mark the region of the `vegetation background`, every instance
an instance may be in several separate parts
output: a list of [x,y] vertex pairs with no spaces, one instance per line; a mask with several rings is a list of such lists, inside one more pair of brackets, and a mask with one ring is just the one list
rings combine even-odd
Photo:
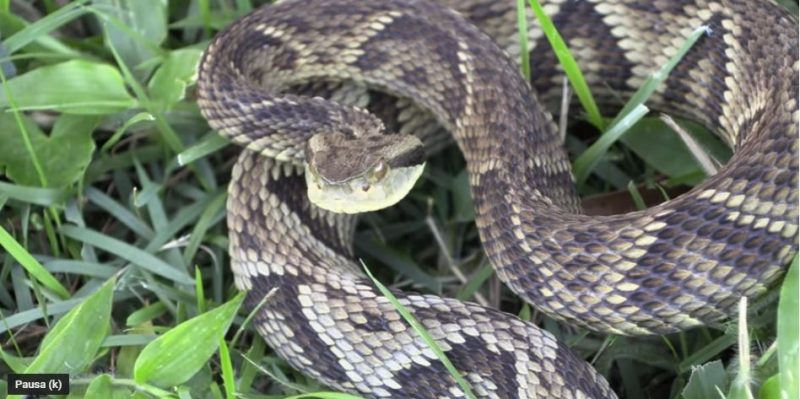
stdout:
[[[226,185],[238,150],[213,133],[199,113],[193,95],[196,64],[213,33],[265,2],[246,0],[38,0],[0,0],[0,246],[0,324],[3,361],[0,372],[70,372],[74,397],[282,398],[310,393],[308,397],[345,398],[349,395],[330,393],[277,358],[252,329],[248,314],[238,310],[241,299],[231,282],[225,221]],[[430,162],[424,177],[407,200],[389,210],[366,215],[356,234],[357,252],[386,285],[482,302],[529,319],[550,331],[603,374],[622,398],[797,397],[798,371],[798,267],[796,258],[785,284],[748,307],[748,316],[721,329],[702,328],[679,334],[645,338],[606,337],[559,324],[524,305],[496,280],[479,244],[462,156],[451,147]],[[679,121],[701,145],[692,153],[682,139],[657,117],[642,118],[621,137],[597,140],[597,115],[579,114],[570,120],[566,144],[585,178],[580,187],[587,209],[598,212],[632,209],[682,192],[709,173],[695,159],[705,155],[724,162],[729,151],[699,127]],[[796,17],[798,2],[780,1]]]

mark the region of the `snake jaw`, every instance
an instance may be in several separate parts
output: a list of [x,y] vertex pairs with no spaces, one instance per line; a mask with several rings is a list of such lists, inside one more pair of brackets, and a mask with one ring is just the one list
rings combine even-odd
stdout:
[[332,212],[351,214],[374,211],[394,205],[407,195],[424,170],[425,162],[417,165],[390,168],[384,172],[384,176],[378,181],[367,175],[336,183],[332,183],[319,176],[312,167],[306,164],[305,171],[308,198],[316,206]]

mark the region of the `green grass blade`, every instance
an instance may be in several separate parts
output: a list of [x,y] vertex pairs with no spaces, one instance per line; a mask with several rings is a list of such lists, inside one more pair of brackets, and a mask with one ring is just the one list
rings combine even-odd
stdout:
[[203,212],[194,227],[190,236],[189,241],[184,251],[184,262],[189,263],[194,258],[201,243],[208,231],[212,226],[212,221],[217,217],[225,212],[225,208],[227,197],[227,191],[220,191],[214,198],[209,205]]
[[552,21],[545,13],[538,0],[529,0],[529,3],[536,16],[538,21],[554,52],[566,74],[578,98],[587,114],[588,121],[601,131],[604,131],[606,126],[580,68],[571,53],[568,47],[554,25]]
[[362,266],[369,277],[387,300],[389,300],[395,309],[417,333],[445,367],[462,390],[466,397],[472,399],[477,398],[472,391],[470,386],[448,358],[443,351],[422,324],[418,322],[408,309],[398,301],[391,291],[376,279],[362,261]]
[[783,398],[795,398],[800,397],[800,358],[800,346],[798,342],[798,331],[800,331],[800,323],[798,316],[800,309],[798,298],[798,283],[800,272],[798,264],[798,256],[795,255],[785,278],[781,291],[778,312],[778,330],[777,334],[778,346],[778,356],[780,383]]
[[86,191],[86,195],[87,199],[110,214],[138,235],[146,239],[152,239],[155,234],[152,228],[139,218],[132,212],[109,196],[93,187],[89,187]]
[[178,164],[182,166],[189,164],[199,159],[207,156],[223,148],[231,142],[215,132],[210,132],[204,136],[195,144],[184,151],[178,154],[177,159]]
[[588,177],[592,170],[611,146],[614,143],[634,124],[647,114],[650,110],[645,106],[639,103],[627,116],[614,124],[594,143],[576,159],[573,165],[573,171],[576,181],[580,186]]
[[31,42],[38,40],[45,35],[74,20],[89,12],[82,7],[88,0],[78,0],[66,5],[58,10],[29,25],[3,41],[4,46],[11,55]]
[[0,193],[12,199],[28,203],[47,207],[55,205],[62,202],[68,197],[69,193],[66,189],[60,188],[47,188],[27,186],[18,185],[0,181]]
[[236,385],[231,356],[226,342],[221,338],[219,341],[219,355],[221,366],[221,372],[223,380],[223,384],[225,391],[226,399],[236,399]]
[[165,305],[159,301],[135,311],[127,317],[125,325],[129,327],[134,327],[146,322],[150,321],[164,314],[167,310]]
[[119,127],[112,135],[103,145],[100,150],[103,153],[107,153],[122,137],[127,130],[134,125],[142,122],[149,121],[153,121],[155,118],[150,114],[146,112],[140,112],[127,120],[124,124]]
[[66,236],[104,250],[128,261],[144,269],[180,284],[190,285],[194,285],[194,280],[188,276],[186,272],[175,267],[169,264],[155,256],[132,245],[90,229],[67,225],[61,228],[60,232]]
[[66,288],[49,272],[21,245],[0,225],[0,244],[29,274],[43,285],[63,299],[69,298],[70,295]]
[[523,75],[528,82],[531,78],[530,64],[528,46],[529,46],[528,39],[528,34],[527,19],[525,7],[525,0],[517,0],[517,22],[520,51],[521,70]]
[[615,118],[609,125],[614,125],[640,105],[645,103],[662,82],[666,79],[674,68],[703,34],[709,32],[708,26],[701,26],[691,33],[678,50],[661,68],[650,76],[625,105]]

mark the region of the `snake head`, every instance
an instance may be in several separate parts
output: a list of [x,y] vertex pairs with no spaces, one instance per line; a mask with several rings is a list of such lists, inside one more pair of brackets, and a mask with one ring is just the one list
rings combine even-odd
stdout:
[[358,137],[341,133],[323,133],[311,137],[306,146],[306,160],[305,173],[310,201],[321,208],[338,213],[357,213],[378,210],[395,204],[408,193],[424,169],[424,148],[422,143],[416,136],[397,134],[375,134]]

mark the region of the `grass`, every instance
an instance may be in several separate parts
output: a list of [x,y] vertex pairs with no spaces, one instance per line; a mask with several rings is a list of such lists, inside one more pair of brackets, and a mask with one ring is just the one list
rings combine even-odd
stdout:
[[[0,217],[0,316],[3,335],[0,372],[44,371],[73,373],[73,395],[102,398],[136,393],[137,397],[354,398],[328,389],[296,372],[270,350],[250,327],[251,314],[242,313],[228,267],[225,209],[226,187],[236,149],[226,146],[200,116],[192,95],[194,67],[211,34],[260,3],[243,0],[224,2],[201,0],[116,0],[76,1],[60,7],[52,0],[26,19],[9,11],[12,1],[0,0],[0,70],[3,83],[0,99]],[[669,398],[742,397],[779,398],[780,389],[797,390],[797,259],[793,263],[778,304],[778,289],[761,303],[750,304],[748,317],[724,330],[702,328],[679,334],[646,338],[608,337],[561,325],[524,305],[497,282],[480,246],[462,157],[453,147],[429,162],[426,174],[407,200],[389,210],[365,216],[356,234],[356,250],[379,280],[391,286],[477,301],[524,316],[557,336],[607,378],[622,398]],[[617,142],[614,128],[626,123],[603,120],[586,104],[590,124],[610,127],[598,145],[580,133],[580,122],[573,124],[565,143],[582,167],[582,195],[606,194],[604,201],[631,202],[642,208],[649,191],[667,196],[670,183],[694,184],[706,175],[678,136],[656,118],[645,117]],[[716,159],[725,159],[725,151],[695,125],[679,122]],[[574,84],[582,105],[592,102],[587,85]],[[644,111],[643,97],[636,98],[626,115]],[[560,59],[570,56],[564,43],[556,39]]]

